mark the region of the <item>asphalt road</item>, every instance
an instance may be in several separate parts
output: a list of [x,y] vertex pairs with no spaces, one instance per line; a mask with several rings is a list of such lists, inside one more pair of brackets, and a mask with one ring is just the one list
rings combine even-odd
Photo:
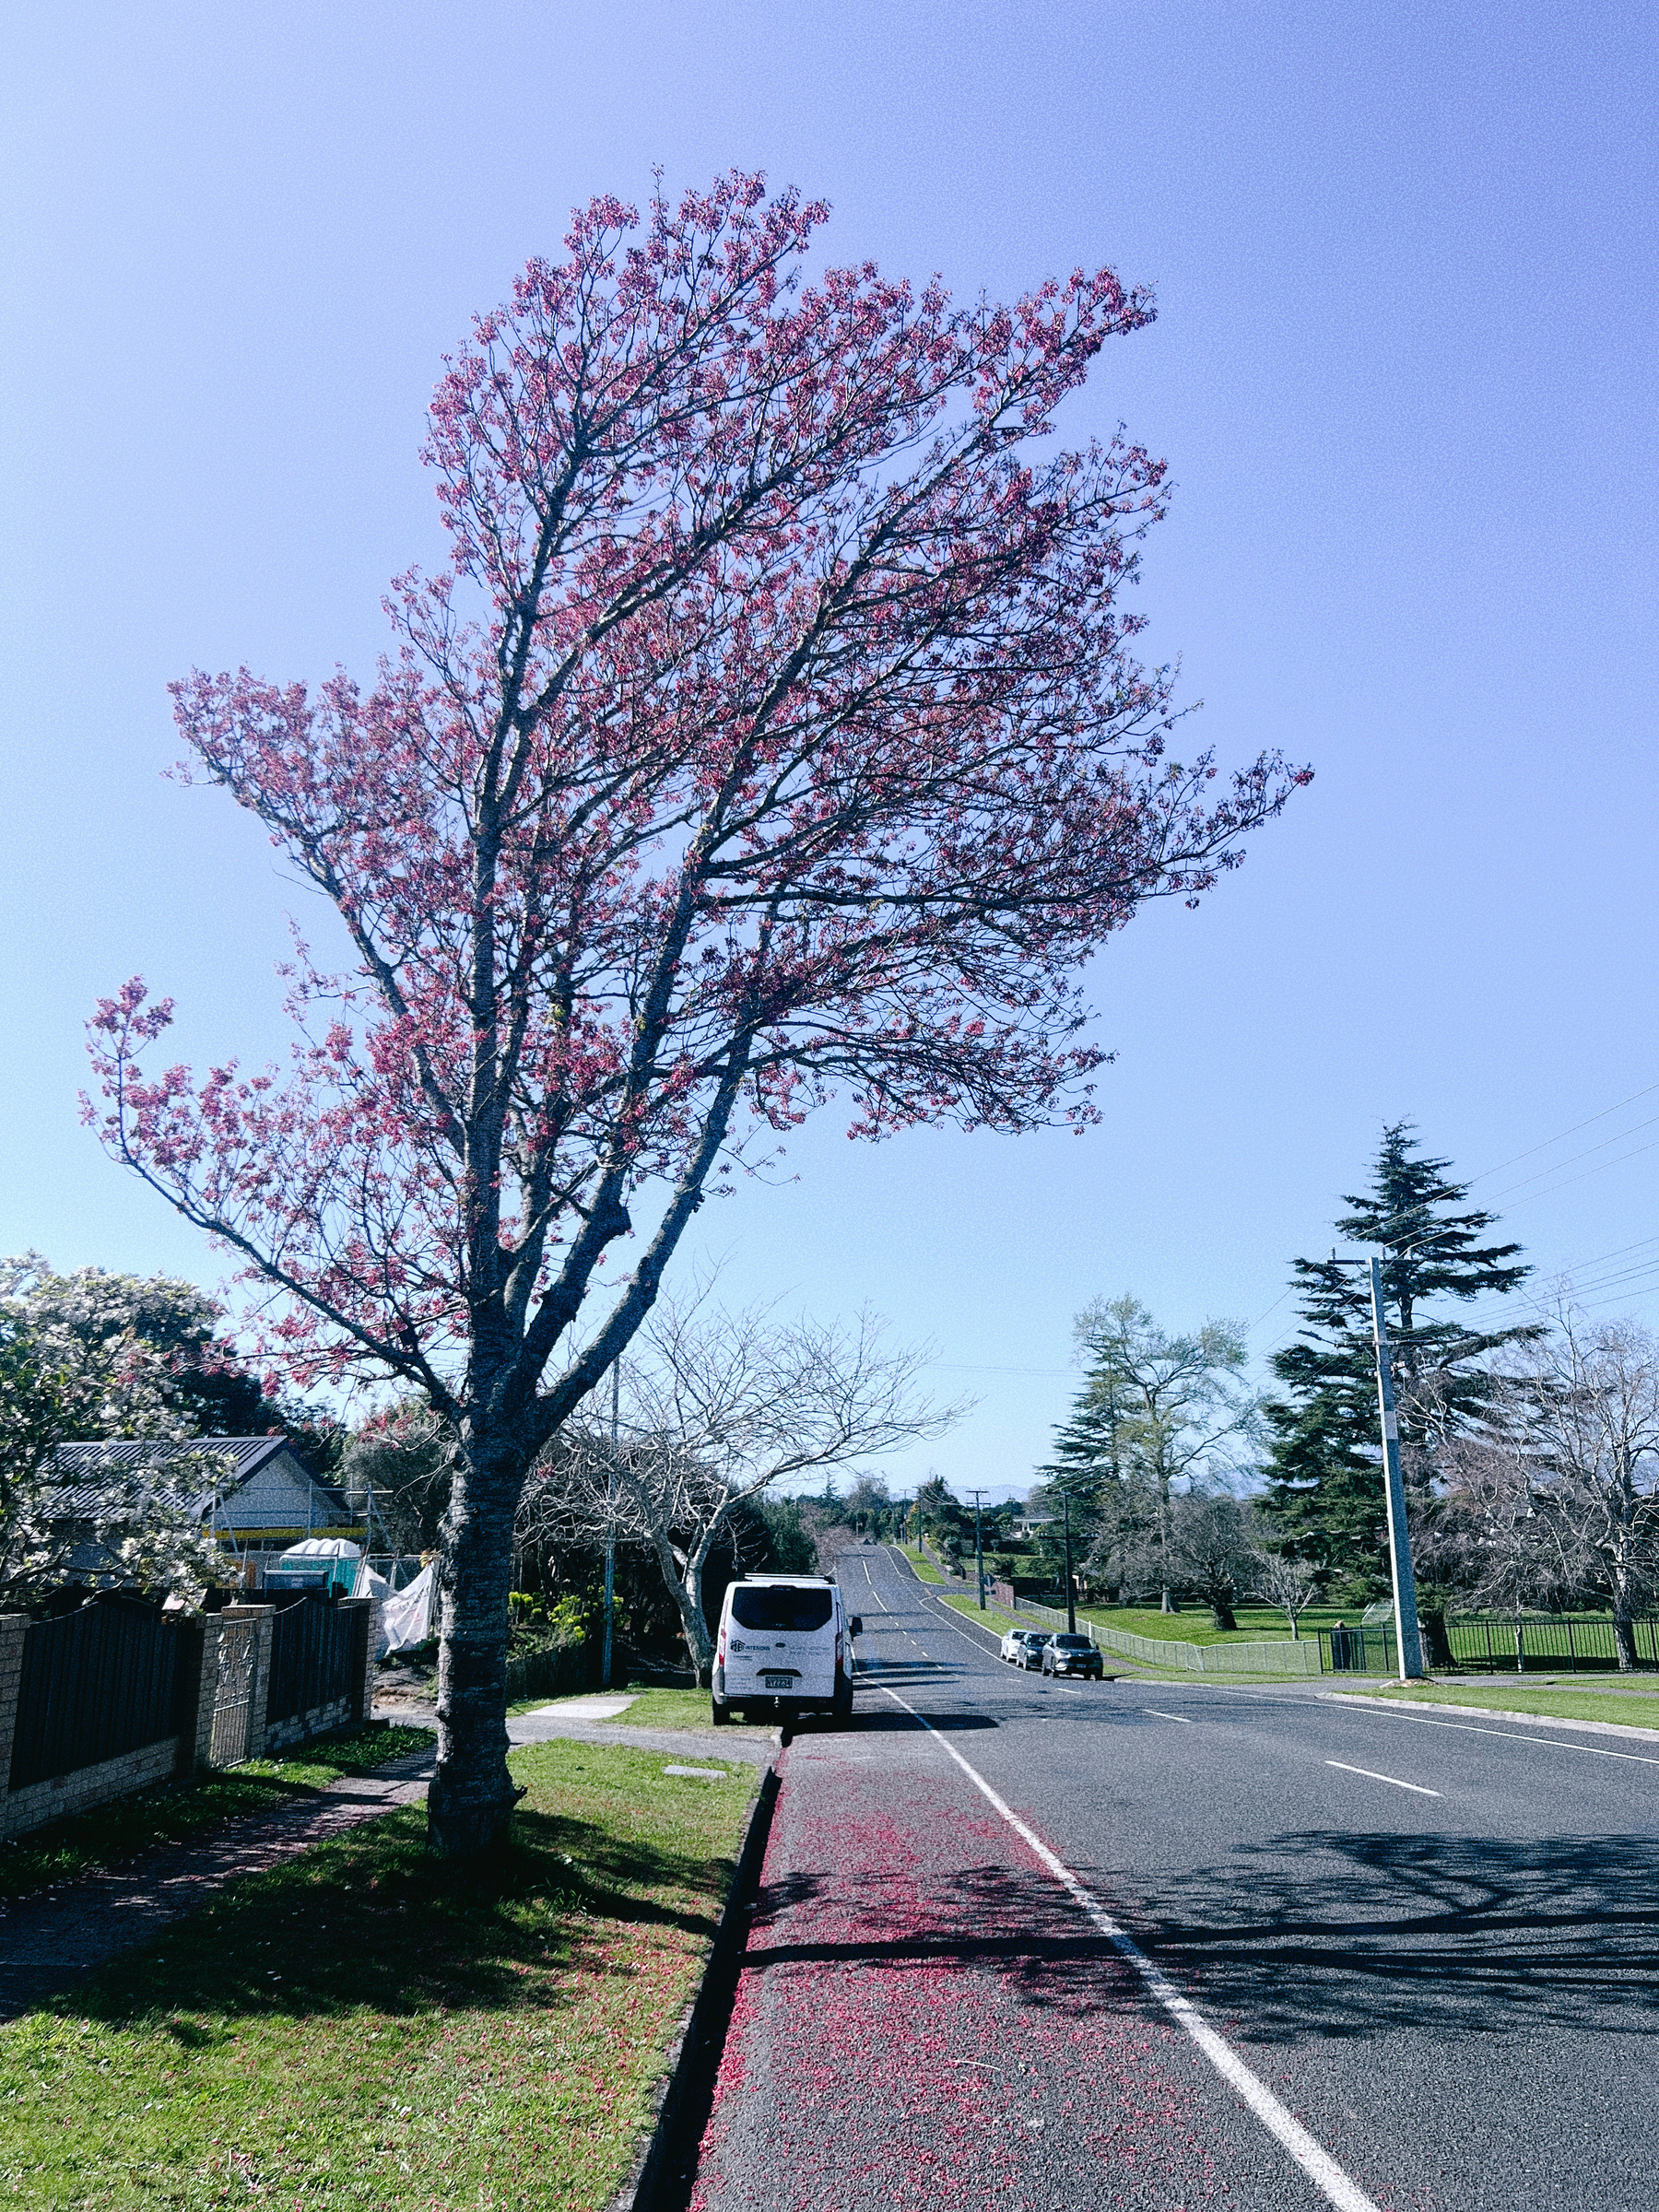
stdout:
[[706,2212],[870,2212],[904,2206],[1065,2212],[1071,2207],[1447,2207],[1449,2212],[1647,2212],[1659,2204],[1658,1745],[1548,1736],[1515,1724],[1330,1702],[1314,1689],[1051,1682],[1010,1669],[889,1552],[846,1553],[840,1579],[865,1625],[853,1727],[803,1733],[788,1748],[758,1909],[691,2201]]

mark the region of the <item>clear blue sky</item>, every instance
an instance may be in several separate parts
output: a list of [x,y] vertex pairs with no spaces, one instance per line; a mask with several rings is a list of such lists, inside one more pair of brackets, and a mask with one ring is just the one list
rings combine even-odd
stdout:
[[[1172,1325],[1221,1312],[1254,1321],[1258,1353],[1287,1325],[1286,1260],[1322,1247],[1386,1119],[1407,1114],[1493,1197],[1546,1275],[1574,1265],[1597,1297],[1659,1321],[1659,1271],[1609,1287],[1600,1255],[1658,1235],[1659,1052],[1654,1004],[1655,163],[1659,17],[1651,6],[1141,4],[527,5],[66,6],[15,20],[0,110],[7,330],[1,353],[5,1036],[0,1248],[219,1281],[221,1263],[103,1157],[76,1118],[86,1011],[134,971],[178,998],[186,1056],[282,1050],[273,965],[306,898],[228,801],[159,780],[175,751],[163,686],[195,663],[287,678],[373,665],[385,580],[438,547],[434,503],[415,455],[440,358],[531,253],[555,251],[572,202],[752,164],[833,202],[832,253],[1005,295],[1081,261],[1157,286],[1159,323],[1104,358],[1073,434],[1123,418],[1173,466],[1175,509],[1148,548],[1143,594],[1155,655],[1180,655],[1203,740],[1235,759],[1274,743],[1315,764],[1318,781],[1198,913],[1152,909],[1100,961],[1104,1125],[1083,1140],[916,1135],[871,1151],[823,1121],[794,1149],[795,1183],[744,1194],[701,1217],[732,1292],[842,1311],[868,1299],[981,1402],[957,1436],[893,1471],[1020,1483],[1068,1399],[1069,1317],[1093,1294],[1134,1289]],[[1631,1105],[1507,1167],[1500,1163],[1645,1090]]]

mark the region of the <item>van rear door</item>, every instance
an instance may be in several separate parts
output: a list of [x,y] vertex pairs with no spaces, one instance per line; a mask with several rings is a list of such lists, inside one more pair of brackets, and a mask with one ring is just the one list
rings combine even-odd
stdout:
[[827,1584],[760,1583],[739,1583],[732,1586],[726,1678],[728,1699],[735,1693],[740,1664],[744,1685],[761,1694],[828,1698],[833,1694],[835,1653],[835,1592]]

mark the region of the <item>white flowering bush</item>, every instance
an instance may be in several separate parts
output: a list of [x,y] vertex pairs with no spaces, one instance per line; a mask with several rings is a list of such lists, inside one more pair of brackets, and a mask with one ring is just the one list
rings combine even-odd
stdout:
[[[93,1269],[58,1277],[33,1253],[0,1262],[0,1600],[16,1605],[79,1575],[88,1556],[97,1558],[99,1578],[185,1594],[210,1580],[218,1556],[200,1505],[225,1471],[221,1456],[202,1449],[180,1395],[178,1354],[138,1326],[133,1279]],[[55,1462],[60,1444],[145,1442],[151,1452],[84,1454],[68,1478]],[[213,1307],[187,1286],[170,1286],[211,1317]]]

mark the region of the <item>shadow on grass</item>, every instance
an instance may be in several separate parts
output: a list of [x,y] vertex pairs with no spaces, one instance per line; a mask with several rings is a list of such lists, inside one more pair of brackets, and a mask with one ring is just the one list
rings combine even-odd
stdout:
[[204,1839],[232,1819],[277,1810],[297,1799],[316,1797],[320,1788],[335,1778],[373,1773],[394,1760],[430,1747],[430,1735],[423,1730],[377,1728],[316,1739],[277,1760],[171,1783],[41,1827],[0,1846],[0,1901],[18,1900],[93,1869],[125,1865],[149,1849]]
[[521,1807],[511,1844],[486,1861],[464,1868],[427,1850],[425,1807],[411,1806],[238,1882],[146,1947],[112,1961],[94,1979],[64,1991],[49,2006],[59,2017],[116,2024],[162,2014],[179,2041],[218,2040],[248,2015],[314,2018],[367,2009],[397,2018],[447,2008],[518,2008],[562,2004],[560,1968],[625,1977],[634,1970],[626,1957],[610,1963],[603,1924],[622,1922],[712,1936],[729,1873],[728,1863],[618,1834],[581,1818]]

